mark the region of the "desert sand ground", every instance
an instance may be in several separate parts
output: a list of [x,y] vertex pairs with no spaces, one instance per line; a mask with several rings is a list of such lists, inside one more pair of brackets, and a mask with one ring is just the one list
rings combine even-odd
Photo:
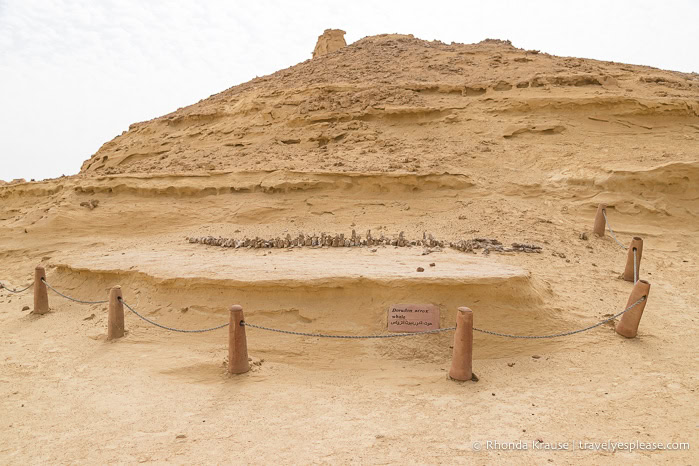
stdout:
[[[0,453],[3,463],[150,462],[205,463],[492,463],[693,464],[699,440],[697,399],[699,275],[699,81],[696,76],[622,64],[549,56],[495,41],[472,45],[429,43],[407,36],[377,36],[234,88],[161,118],[138,124],[101,148],[75,176],[0,186],[0,280],[13,289],[31,282],[35,265],[46,266],[48,282],[64,293],[86,300],[103,300],[112,286],[121,284],[125,300],[151,319],[168,326],[193,329],[225,324],[231,304],[242,304],[248,322],[296,331],[359,335],[385,333],[387,306],[403,302],[430,302],[440,306],[442,327],[453,326],[457,306],[472,307],[476,327],[522,335],[542,335],[585,327],[622,311],[634,284],[620,279],[628,254],[607,234],[600,238],[590,234],[597,204],[606,202],[611,225],[623,245],[636,235],[645,239],[640,275],[652,285],[637,339],[618,336],[610,323],[578,335],[546,340],[520,340],[475,333],[473,383],[448,380],[453,332],[382,340],[336,340],[286,335],[246,329],[253,370],[233,377],[226,373],[227,329],[201,334],[172,333],[147,324],[127,311],[125,338],[106,341],[106,304],[79,305],[49,291],[51,313],[32,315],[32,290],[16,295],[0,289],[0,410],[3,414]],[[426,232],[448,242],[481,237],[542,246],[541,254],[426,250],[422,247],[237,249],[188,243],[186,237],[271,238],[301,233],[348,233],[352,230],[418,239]],[[536,444],[603,442],[690,442],[689,451],[538,450]],[[528,443],[528,451],[486,449],[488,441]]]

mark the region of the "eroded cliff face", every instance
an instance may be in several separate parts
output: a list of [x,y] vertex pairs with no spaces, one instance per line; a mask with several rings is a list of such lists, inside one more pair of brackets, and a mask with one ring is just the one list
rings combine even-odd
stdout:
[[688,161],[699,157],[697,144],[685,144],[699,133],[699,76],[630,65],[584,59],[560,57],[519,49],[504,41],[488,41],[467,45],[423,41],[407,35],[370,36],[334,52],[234,87],[162,117],[131,125],[128,131],[103,145],[82,167],[83,174],[154,173],[259,170],[425,172],[498,170],[515,160],[519,166],[544,175],[552,168],[559,172],[575,159],[570,169],[599,168],[610,159],[610,154],[638,154],[641,143],[646,166],[668,162],[666,152]]
[[345,31],[338,29],[326,29],[322,35],[318,37],[318,40],[312,55],[315,58],[334,52],[346,46],[346,42],[344,38]]

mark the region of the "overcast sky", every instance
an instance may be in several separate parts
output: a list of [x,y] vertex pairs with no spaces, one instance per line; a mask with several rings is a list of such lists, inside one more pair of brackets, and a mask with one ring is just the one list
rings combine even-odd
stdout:
[[647,65],[688,72],[699,72],[699,0],[614,0],[576,2],[556,1],[394,1],[258,1],[55,0],[0,0],[0,179],[53,177],[78,173],[81,163],[132,123],[157,117],[240,83],[309,59],[319,34],[326,28],[344,28],[348,44],[370,34],[408,33],[422,39],[474,43],[486,38],[510,39],[515,46],[557,54]]

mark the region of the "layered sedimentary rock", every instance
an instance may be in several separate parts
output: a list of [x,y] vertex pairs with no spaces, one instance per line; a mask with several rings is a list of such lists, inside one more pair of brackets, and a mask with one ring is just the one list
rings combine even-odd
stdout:
[[690,144],[699,133],[699,75],[659,70],[648,67],[551,55],[515,47],[507,41],[488,40],[475,44],[447,44],[417,39],[408,35],[384,35],[368,37],[328,54],[321,53],[335,48],[338,33],[330,32],[320,37],[316,58],[229,89],[194,104],[153,120],[133,124],[125,133],[108,142],[81,167],[84,174],[211,172],[215,171],[288,170],[321,172],[472,173],[492,172],[508,177],[508,164],[526,168],[535,179],[526,182],[543,184],[553,171],[560,173],[561,157],[573,157],[575,170],[598,170],[608,160],[603,148],[614,147],[614,153],[638,153],[640,139],[647,167],[671,160],[696,161],[698,144]]
[[317,43],[313,52],[313,59],[336,51],[346,46],[347,45],[344,38],[345,31],[338,29],[326,29],[322,35],[318,37]]

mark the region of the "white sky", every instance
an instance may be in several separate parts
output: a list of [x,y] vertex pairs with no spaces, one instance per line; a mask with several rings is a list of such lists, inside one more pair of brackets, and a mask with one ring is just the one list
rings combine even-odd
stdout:
[[699,72],[699,0],[594,0],[567,2],[563,0],[505,1],[388,1],[374,0],[248,1],[72,0],[0,0],[0,179],[53,177],[77,173],[82,162],[132,123],[154,118],[251,79],[309,59],[318,35],[326,28],[344,28],[348,44],[370,34],[407,33],[423,39],[472,43],[487,38],[510,39],[515,46],[557,54],[647,65],[688,72]]

